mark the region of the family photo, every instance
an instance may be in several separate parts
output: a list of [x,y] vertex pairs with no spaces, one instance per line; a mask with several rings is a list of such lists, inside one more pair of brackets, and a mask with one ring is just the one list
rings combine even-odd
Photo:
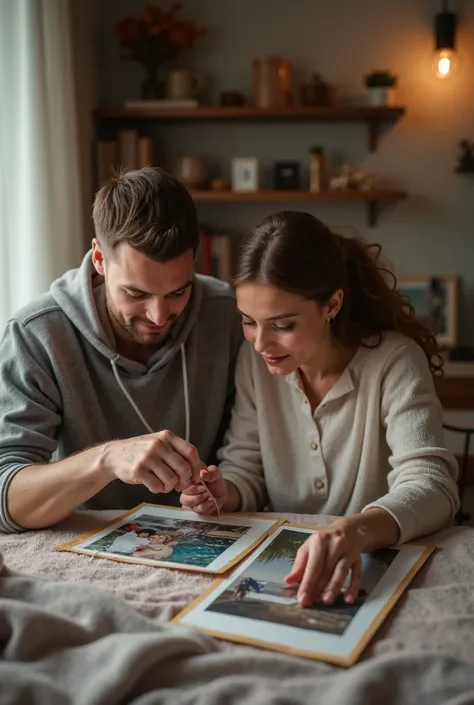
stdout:
[[207,522],[162,518],[158,519],[152,515],[142,514],[131,523],[125,524],[86,546],[89,550],[140,559],[144,558],[156,561],[169,561],[194,566],[207,566],[211,563],[249,531],[249,527],[218,524]]
[[282,519],[236,515],[226,515],[222,517],[201,517],[196,513],[172,507],[143,503],[118,517],[104,528],[97,529],[94,533],[88,532],[71,541],[56,546],[56,550],[66,550],[120,561],[201,571],[216,574],[224,572],[236,563],[283,523]]
[[379,580],[384,574],[398,553],[397,549],[383,549],[363,556],[363,572],[361,585],[356,602],[350,605],[344,602],[344,594],[340,594],[332,605],[326,605],[321,601],[306,609],[302,609],[297,602],[296,596],[298,585],[287,585],[283,579],[290,571],[298,549],[307,538],[307,534],[284,528],[251,564],[207,609],[211,611],[267,622],[271,622],[338,635],[342,635]]

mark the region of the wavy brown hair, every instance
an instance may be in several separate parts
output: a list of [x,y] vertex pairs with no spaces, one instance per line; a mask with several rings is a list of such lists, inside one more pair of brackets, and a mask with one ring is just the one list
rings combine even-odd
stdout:
[[[381,257],[381,245],[368,244],[363,239],[338,235],[312,215],[297,211],[284,211],[266,217],[243,244],[235,284],[259,280],[323,305],[327,304],[336,290],[342,289],[344,293],[342,307],[334,320],[333,335],[344,345],[361,345],[367,347],[378,347],[384,331],[397,331],[414,340],[424,351],[432,374],[442,374],[443,361],[435,336],[417,317],[408,299],[396,290],[396,277]],[[375,344],[368,344],[367,338],[378,337]]]

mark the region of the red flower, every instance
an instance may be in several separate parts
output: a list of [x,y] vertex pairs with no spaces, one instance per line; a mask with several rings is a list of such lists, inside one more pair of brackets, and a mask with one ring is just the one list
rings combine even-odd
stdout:
[[128,45],[134,43],[138,39],[139,31],[139,25],[137,21],[134,17],[126,17],[120,22],[116,25],[116,30],[119,40],[122,45]]
[[165,11],[160,5],[154,4],[146,5],[140,17],[128,16],[116,25],[116,32],[121,45],[127,52],[127,56],[143,63],[154,63],[158,57],[166,58],[185,48],[192,48],[197,38],[205,36],[206,31],[196,26],[193,22],[179,21],[176,17],[181,8],[180,0],[172,0],[169,11]]
[[161,7],[156,5],[147,5],[144,10],[143,16],[146,24],[149,25],[155,25],[159,23],[163,19],[164,13]]
[[148,25],[147,32],[149,36],[158,36],[164,32],[168,29],[169,24],[170,23],[163,21]]

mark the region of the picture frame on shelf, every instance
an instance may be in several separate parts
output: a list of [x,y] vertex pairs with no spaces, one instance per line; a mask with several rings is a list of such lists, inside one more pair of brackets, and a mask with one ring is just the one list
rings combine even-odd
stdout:
[[255,192],[259,190],[259,163],[257,158],[251,157],[240,157],[232,159],[232,190],[236,192]]
[[442,275],[438,276],[420,275],[404,275],[397,278],[397,290],[408,298],[416,313],[418,318],[433,331],[440,345],[447,348],[455,347],[458,341],[459,293],[459,277],[455,275]]
[[295,161],[281,161],[279,162],[275,162],[274,167],[274,186],[276,190],[297,190],[300,188],[299,163]]

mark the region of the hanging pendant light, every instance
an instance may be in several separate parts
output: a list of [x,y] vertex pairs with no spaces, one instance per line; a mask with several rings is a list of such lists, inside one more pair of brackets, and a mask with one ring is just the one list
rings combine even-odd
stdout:
[[448,78],[455,69],[456,61],[455,47],[457,15],[453,12],[449,11],[447,0],[443,0],[442,9],[435,17],[435,24],[434,22],[436,49],[435,54],[434,67],[438,78]]

